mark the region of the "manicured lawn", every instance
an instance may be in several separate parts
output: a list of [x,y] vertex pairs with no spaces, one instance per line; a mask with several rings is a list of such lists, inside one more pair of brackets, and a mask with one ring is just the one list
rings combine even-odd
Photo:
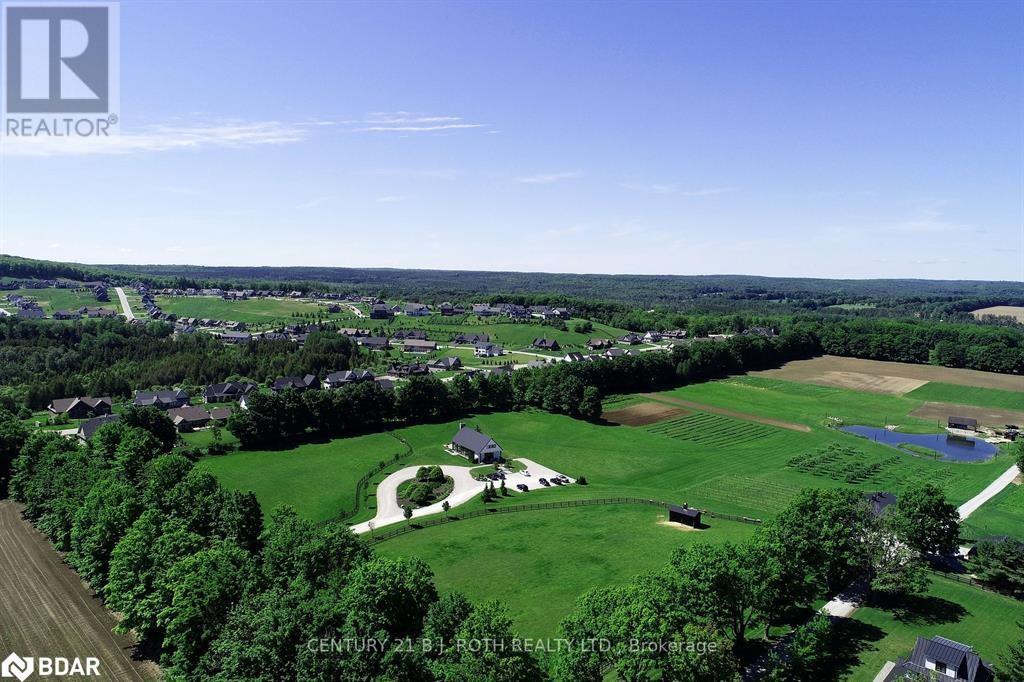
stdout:
[[1024,602],[936,576],[927,595],[900,608],[891,607],[867,606],[858,610],[846,626],[851,642],[862,649],[856,655],[855,664],[846,679],[852,682],[870,682],[885,663],[909,655],[918,635],[928,637],[938,635],[972,646],[983,659],[994,663],[1023,632],[1014,624],[1024,618]]
[[980,537],[992,535],[1010,535],[1024,541],[1024,485],[1011,485],[987,502],[970,516],[964,523],[964,535],[970,537]]
[[986,388],[956,385],[937,382],[929,382],[906,394],[905,397],[929,402],[942,402],[965,405],[1013,410],[1024,410],[1024,395],[1018,392]]
[[14,310],[14,306],[6,301],[6,295],[21,295],[31,300],[35,300],[48,316],[59,310],[77,310],[83,306],[109,308],[120,312],[120,305],[117,299],[116,292],[111,288],[109,292],[110,302],[99,302],[91,290],[82,289],[78,290],[54,288],[46,288],[42,289],[18,289],[2,292],[3,296],[2,307]]
[[[663,509],[644,505],[607,505],[533,511],[470,519],[415,531],[375,545],[376,551],[385,556],[416,556],[427,562],[435,572],[435,581],[441,591],[458,590],[476,602],[497,597],[507,605],[521,637],[550,637],[556,635],[558,623],[571,610],[578,596],[588,589],[623,583],[635,575],[665,567],[674,548],[697,541],[741,541],[754,533],[754,525],[711,519],[706,530],[695,532],[658,524],[666,518]],[[547,494],[538,494],[534,500],[548,499]]]
[[[191,317],[238,321],[255,324],[312,322],[316,319],[326,319],[333,316],[328,315],[325,307],[313,303],[284,299],[253,299],[234,301],[211,296],[156,296],[156,302],[165,312],[174,313],[181,317]],[[306,319],[296,318],[296,314],[306,316]]]
[[292,449],[273,451],[246,451],[202,459],[198,465],[212,472],[226,487],[255,492],[265,513],[282,504],[290,504],[302,515],[317,521],[333,518],[353,505],[356,481],[376,464],[404,450],[404,446],[389,434],[374,434],[324,443],[304,444]]

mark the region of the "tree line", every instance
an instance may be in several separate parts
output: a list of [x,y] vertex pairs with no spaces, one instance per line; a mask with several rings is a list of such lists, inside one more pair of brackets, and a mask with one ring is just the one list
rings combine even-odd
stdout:
[[801,330],[791,330],[773,338],[737,336],[722,342],[701,342],[675,348],[672,353],[652,352],[590,362],[558,363],[506,373],[478,373],[471,378],[461,373],[446,383],[432,376],[415,376],[389,391],[372,382],[359,382],[336,389],[251,394],[246,400],[247,409],[237,411],[228,419],[228,428],[244,447],[266,447],[308,436],[337,437],[405,424],[441,421],[479,412],[517,410],[531,407],[586,420],[599,420],[603,395],[661,390],[687,382],[721,376],[738,371],[760,369],[794,359],[810,357],[817,347],[814,338]]

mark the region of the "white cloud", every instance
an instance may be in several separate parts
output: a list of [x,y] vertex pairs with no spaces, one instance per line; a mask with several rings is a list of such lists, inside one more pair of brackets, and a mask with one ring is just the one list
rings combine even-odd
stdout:
[[399,112],[378,112],[370,114],[362,121],[359,127],[354,128],[354,132],[434,132],[486,128],[488,124],[466,122],[463,117],[444,115],[428,115],[401,111]]
[[110,154],[114,155],[212,147],[233,148],[267,145],[276,145],[300,142],[308,138],[308,130],[304,125],[275,121],[225,121],[190,125],[152,125],[111,137],[6,137],[0,145],[0,156],[35,156],[39,157],[69,155]]
[[583,175],[581,171],[566,171],[564,172],[544,173],[520,177],[516,178],[516,182],[527,184],[551,184],[563,180],[577,178]]
[[716,187],[685,190],[677,183],[644,183],[630,182],[621,184],[622,187],[630,190],[652,194],[663,195],[678,195],[686,197],[702,197],[728,193],[736,191],[736,188],[728,187]]

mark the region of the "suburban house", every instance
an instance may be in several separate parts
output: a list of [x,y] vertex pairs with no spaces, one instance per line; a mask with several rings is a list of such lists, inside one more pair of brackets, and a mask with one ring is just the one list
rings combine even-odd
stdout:
[[614,348],[610,348],[604,352],[604,356],[607,358],[616,358],[625,356],[630,355],[630,351],[620,348],[616,347]]
[[465,456],[475,463],[488,463],[502,461],[502,448],[492,439],[481,431],[467,427],[465,424],[460,424],[459,430],[452,439],[450,446],[456,452]]
[[28,319],[45,319],[45,312],[40,308],[34,307],[23,307],[18,309],[18,317]]
[[427,363],[428,367],[431,371],[438,371],[453,370],[461,368],[462,364],[461,359],[457,357],[442,357],[431,360]]
[[376,378],[371,370],[359,370],[337,371],[327,375],[324,380],[323,385],[325,389],[335,389],[347,384],[365,381],[372,381]]
[[453,344],[475,345],[482,343],[488,343],[490,340],[488,334],[476,333],[472,334],[460,333],[455,336],[452,341]]
[[308,374],[302,377],[294,376],[287,376],[274,380],[271,385],[271,389],[275,392],[280,392],[286,390],[291,390],[304,391],[308,389],[315,389],[319,387],[319,381],[314,375]]
[[54,320],[71,320],[80,319],[81,315],[76,311],[66,311],[63,310],[54,312],[53,317]]
[[647,343],[655,343],[660,341],[664,338],[662,334],[656,331],[647,331],[642,338],[643,341]]
[[918,636],[913,650],[908,658],[886,663],[875,679],[884,682],[893,682],[906,679],[925,679],[937,682],[990,682],[996,679],[995,672],[991,664],[981,659],[970,646],[939,636],[928,638]]
[[189,432],[193,430],[207,425],[210,419],[210,413],[200,407],[192,406],[184,406],[179,408],[175,408],[168,411],[168,416],[172,421],[179,432]]
[[436,350],[437,342],[417,339],[406,339],[403,343],[403,352],[410,353],[428,353]]
[[170,389],[172,390],[149,391],[136,391],[133,402],[135,406],[154,406],[166,410],[181,407],[188,404],[190,396],[187,392],[181,389]]
[[225,331],[219,335],[219,339],[223,342],[229,344],[249,343],[253,337],[250,333],[242,331]]
[[241,399],[244,395],[257,388],[256,384],[245,382],[226,382],[207,386],[204,390],[204,402],[209,403],[225,402]]
[[368,330],[353,328],[343,328],[338,330],[339,334],[352,338],[357,338],[366,337],[370,336],[370,331]]
[[358,345],[360,345],[370,350],[385,350],[390,347],[390,343],[388,337],[374,337],[363,337],[357,340]]
[[91,439],[98,429],[103,426],[110,423],[117,423],[120,419],[120,415],[114,414],[109,414],[92,418],[80,423],[79,427],[76,433],[77,437],[82,440],[87,440]]
[[585,361],[584,355],[578,352],[569,352],[561,359],[565,362],[581,362]]
[[480,342],[475,345],[474,350],[475,357],[496,357],[504,354],[504,350],[502,346],[487,342]]
[[428,306],[420,303],[406,303],[404,310],[404,314],[408,316],[422,317],[423,316],[429,316],[431,312]]
[[948,419],[948,428],[972,431],[976,431],[978,426],[978,421],[974,418],[951,416]]
[[392,334],[392,338],[398,340],[427,340],[427,335],[425,331],[412,329],[399,329]]
[[499,308],[486,304],[473,304],[472,309],[472,313],[477,316],[486,317],[498,315],[502,312]]
[[461,315],[465,313],[464,308],[452,305],[450,302],[444,302],[440,304],[439,309],[442,316],[448,316]]
[[636,345],[642,343],[642,337],[634,333],[628,333],[620,338],[620,342],[630,345]]
[[390,309],[383,303],[376,303],[371,306],[369,315],[370,319],[390,319],[393,315]]
[[597,338],[592,338],[587,341],[587,347],[591,350],[600,350],[609,348],[615,344],[611,339]]
[[112,410],[112,401],[110,397],[75,397],[52,400],[47,409],[54,414],[62,414],[72,419],[79,419],[110,414]]
[[401,377],[420,376],[428,374],[430,370],[428,365],[418,362],[403,365],[395,364],[388,367],[388,374],[394,376]]
[[225,407],[214,407],[209,412],[211,421],[226,422],[232,413],[232,409]]
[[533,347],[540,349],[556,351],[560,349],[560,346],[556,340],[543,338],[535,338],[532,343]]

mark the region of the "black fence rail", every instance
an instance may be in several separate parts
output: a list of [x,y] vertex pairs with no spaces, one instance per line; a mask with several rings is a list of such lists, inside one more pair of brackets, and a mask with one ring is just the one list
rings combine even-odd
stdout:
[[[591,498],[542,503],[534,503],[481,509],[408,523],[377,532],[371,532],[370,542],[377,543],[421,529],[484,516],[496,516],[520,512],[600,505],[633,504],[667,507],[668,503],[658,500],[629,497],[612,497],[608,498]],[[714,512],[710,510],[700,510],[703,516],[753,524],[761,524],[761,519]]]

